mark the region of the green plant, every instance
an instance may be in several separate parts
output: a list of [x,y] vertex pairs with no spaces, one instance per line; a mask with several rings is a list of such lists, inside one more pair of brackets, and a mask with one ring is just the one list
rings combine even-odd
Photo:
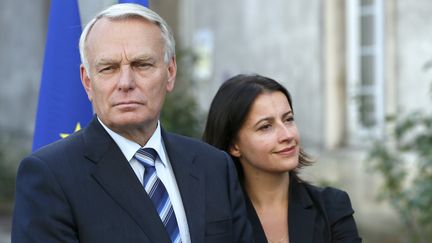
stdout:
[[10,151],[6,145],[2,141],[0,144],[0,214],[9,212],[11,209],[11,205],[14,196],[15,182],[16,167],[15,163],[11,162],[10,156],[7,156],[6,151]]
[[369,154],[369,160],[372,168],[382,175],[384,180],[382,187],[382,193],[380,198],[388,200],[398,213],[403,221],[410,242],[419,242],[424,243],[429,242],[432,237],[432,116],[418,112],[414,112],[399,119],[393,118],[389,120],[393,126],[392,136],[394,143],[378,141]]
[[14,172],[10,166],[1,158],[0,161],[0,202],[10,202],[12,199],[14,194],[15,180]]
[[177,66],[178,64],[176,83],[175,89],[172,93],[168,94],[161,115],[161,121],[164,128],[169,131],[197,138],[201,136],[203,115],[192,93],[191,89],[194,83],[191,72],[195,59],[191,51],[187,50],[177,51]]

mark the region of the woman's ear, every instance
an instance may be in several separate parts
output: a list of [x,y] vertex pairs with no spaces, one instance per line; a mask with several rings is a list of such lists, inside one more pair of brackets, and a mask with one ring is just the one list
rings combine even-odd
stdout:
[[236,143],[232,144],[231,144],[228,149],[229,154],[230,154],[235,157],[239,158],[241,155],[241,153]]

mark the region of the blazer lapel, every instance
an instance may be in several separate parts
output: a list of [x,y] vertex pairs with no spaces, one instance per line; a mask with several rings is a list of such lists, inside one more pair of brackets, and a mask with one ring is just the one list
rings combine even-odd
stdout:
[[95,117],[84,133],[84,138],[86,145],[86,149],[85,156],[96,164],[95,168],[92,174],[95,179],[106,192],[117,202],[120,207],[128,213],[133,220],[137,223],[147,236],[151,242],[170,242],[169,237],[150,199],[126,159],[117,145],[99,123]]
[[204,242],[205,224],[205,213],[204,209],[205,199],[205,181],[203,171],[199,163],[195,163],[196,153],[193,152],[193,148],[188,147],[183,140],[178,139],[177,135],[172,135],[163,131],[162,129],[162,135],[170,162],[174,172],[187,218],[191,240],[191,242]]
[[315,222],[316,213],[316,209],[313,207],[313,203],[307,192],[305,187],[295,179],[292,179],[290,182],[289,206],[288,213],[289,235],[290,241],[292,243],[312,243],[313,241]]

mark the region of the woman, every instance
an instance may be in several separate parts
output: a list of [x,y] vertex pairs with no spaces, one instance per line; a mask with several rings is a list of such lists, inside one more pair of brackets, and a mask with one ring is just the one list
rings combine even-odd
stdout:
[[288,91],[281,85],[272,79],[257,75],[238,75],[228,80],[221,86],[213,100],[209,112],[203,138],[207,142],[229,153],[237,166],[239,177],[246,195],[249,218],[253,226],[256,242],[286,243],[327,242],[361,242],[353,216],[353,212],[348,195],[344,192],[333,188],[319,188],[302,181],[297,174],[299,169],[312,163],[311,159],[303,152],[300,146],[300,139],[294,119],[291,97]]

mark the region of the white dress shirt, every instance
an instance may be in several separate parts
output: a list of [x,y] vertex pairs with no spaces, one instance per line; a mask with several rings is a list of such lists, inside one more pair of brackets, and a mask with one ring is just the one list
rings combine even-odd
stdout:
[[[143,148],[151,148],[155,149],[158,155],[155,162],[155,166],[157,175],[164,185],[165,186],[171,201],[176,217],[179,228],[182,243],[191,243],[188,225],[184,208],[177,183],[168,157],[166,151],[161,134],[160,122],[158,121],[156,130]],[[98,118],[99,121],[104,128],[117,144],[131,166],[142,185],[145,168],[143,165],[134,158],[135,153],[142,147],[135,142],[125,138],[110,129]]]

